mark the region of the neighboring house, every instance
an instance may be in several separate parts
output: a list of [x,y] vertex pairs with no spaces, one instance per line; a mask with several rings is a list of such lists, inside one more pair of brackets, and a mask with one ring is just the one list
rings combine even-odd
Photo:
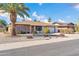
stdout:
[[[43,33],[44,26],[45,27],[52,28],[52,24],[48,23],[40,22],[26,21],[21,21],[23,22],[16,22],[16,32],[19,33]],[[11,32],[11,23],[8,27],[8,31]],[[49,28],[49,30],[50,30],[50,29]]]
[[3,32],[5,30],[5,26],[1,24],[0,25],[0,32]]
[[79,33],[79,24],[76,24],[75,27],[75,31]]
[[66,23],[54,22],[53,24],[54,28],[54,32],[65,33],[74,33],[75,31],[75,25],[72,23]]

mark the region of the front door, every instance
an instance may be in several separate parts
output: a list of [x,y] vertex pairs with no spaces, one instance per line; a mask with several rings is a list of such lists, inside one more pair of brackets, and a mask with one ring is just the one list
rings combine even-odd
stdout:
[[42,29],[42,26],[36,26],[36,31],[38,34],[41,33]]

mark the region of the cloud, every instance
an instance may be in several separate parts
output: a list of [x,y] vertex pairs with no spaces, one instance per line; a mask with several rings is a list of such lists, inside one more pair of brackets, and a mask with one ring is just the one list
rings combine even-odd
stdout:
[[78,4],[73,4],[73,6],[74,8],[79,10],[79,4],[77,3]]
[[79,8],[79,4],[77,5],[75,5],[74,8]]
[[28,17],[27,16],[26,20],[32,21],[32,19]]
[[39,3],[39,6],[42,6],[43,3]]
[[35,19],[39,20],[37,21],[42,21],[43,22],[47,20],[49,18],[47,16],[43,15],[38,15],[36,11],[34,12],[33,12],[32,16],[36,18]]
[[58,19],[58,22],[63,23],[65,23],[65,21],[61,19]]
[[[10,14],[8,13],[0,13],[0,16],[5,17],[8,19],[10,19]],[[18,15],[17,14],[17,18],[24,19]]]
[[21,16],[17,15],[17,21],[23,21],[24,20]]
[[0,13],[0,16],[3,16],[9,18],[9,15],[11,14],[7,13]]
[[2,19],[6,21],[8,23],[10,23],[10,16],[9,18],[10,14],[8,13],[0,13],[0,19]]
[[[10,18],[10,14],[8,13],[0,13],[0,19],[2,19],[6,20],[8,24],[11,23]],[[18,15],[17,16],[17,21],[22,21],[24,19]]]
[[36,11],[34,12],[33,12],[32,16],[37,17],[38,16]]
[[48,23],[48,19],[45,19],[42,21]]
[[71,16],[66,16],[66,18],[71,18]]

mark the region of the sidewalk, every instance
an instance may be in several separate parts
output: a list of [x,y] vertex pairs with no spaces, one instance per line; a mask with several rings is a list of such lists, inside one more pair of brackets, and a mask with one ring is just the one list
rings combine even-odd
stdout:
[[66,35],[69,37],[62,37],[64,38],[60,37],[56,38],[57,37],[52,37],[52,38],[48,40],[42,39],[44,40],[34,40],[26,41],[18,42],[14,42],[10,43],[0,44],[0,51],[4,50],[13,49],[19,48],[32,46],[45,44],[58,42],[71,40],[79,39],[79,34],[70,34],[72,35],[68,34]]

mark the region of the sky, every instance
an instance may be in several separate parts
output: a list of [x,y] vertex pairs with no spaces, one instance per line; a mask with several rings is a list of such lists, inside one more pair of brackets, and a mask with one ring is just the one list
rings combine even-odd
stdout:
[[[48,22],[47,21],[49,17],[52,19],[52,22],[59,22],[57,21],[62,22],[69,22],[67,23],[71,22],[76,23],[78,21],[79,17],[79,4],[75,4],[61,3],[25,3],[26,6],[29,7],[30,11],[28,11],[28,12],[30,16],[30,18],[26,17],[24,18],[27,19],[32,20],[36,19],[44,22]],[[5,20],[9,23],[10,23],[9,16],[9,14],[7,13],[1,14],[0,12],[0,19],[4,19]],[[22,21],[23,19],[23,17],[22,19],[19,15],[17,18],[17,21]]]
[[38,19],[42,21],[42,20],[45,21],[50,17],[51,17],[52,21],[53,22],[57,21],[66,22],[74,22],[74,23],[78,21],[79,15],[79,4],[75,4],[61,3],[35,3],[37,4],[33,3],[27,3],[29,4],[25,4],[30,8],[31,12],[30,10],[31,18],[33,19],[37,18],[37,20],[40,16],[41,19]]

